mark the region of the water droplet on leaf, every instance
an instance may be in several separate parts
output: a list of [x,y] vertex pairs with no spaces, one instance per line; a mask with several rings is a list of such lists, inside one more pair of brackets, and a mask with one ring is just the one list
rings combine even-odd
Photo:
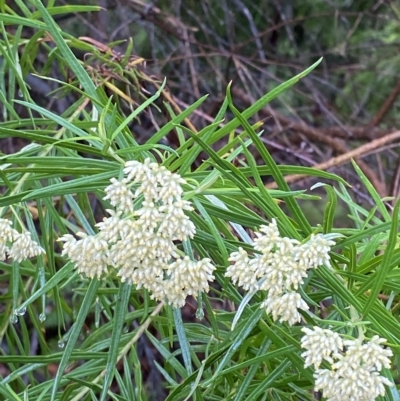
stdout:
[[64,340],[62,339],[58,341],[58,347],[60,348],[64,348],[65,344]]
[[195,315],[197,319],[202,320],[204,317],[204,309],[200,307],[197,310]]
[[39,316],[39,318],[40,322],[44,322],[45,321],[47,316],[46,315],[45,313],[41,313]]
[[15,315],[20,316],[21,316],[25,315],[26,311],[26,307],[21,308],[17,309],[14,311]]
[[12,314],[9,319],[12,324],[16,324],[18,321],[18,316],[16,314]]

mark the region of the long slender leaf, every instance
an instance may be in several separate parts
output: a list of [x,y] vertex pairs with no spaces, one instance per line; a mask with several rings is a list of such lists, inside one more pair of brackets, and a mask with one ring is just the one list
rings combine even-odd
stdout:
[[396,203],[395,207],[393,211],[393,217],[391,225],[390,233],[380,268],[377,272],[376,278],[367,301],[364,307],[363,312],[363,316],[367,316],[376,300],[377,296],[381,290],[383,283],[390,268],[390,265],[397,242],[398,230],[398,224],[400,204],[400,199],[398,199]]
[[120,288],[120,291],[118,295],[118,300],[114,319],[113,330],[111,338],[111,344],[108,356],[106,368],[106,373],[104,381],[100,398],[101,401],[105,400],[114,375],[116,362],[118,357],[119,346],[122,329],[131,292],[132,285],[128,283],[123,283]]
[[58,368],[56,375],[54,379],[53,386],[51,394],[51,401],[55,401],[57,396],[57,391],[64,373],[65,368],[66,368],[71,356],[77,340],[79,336],[83,326],[96,295],[96,293],[100,285],[100,281],[96,279],[92,279],[88,288],[88,290],[83,300],[76,320],[70,332],[68,341],[64,350],[64,352],[60,362]]

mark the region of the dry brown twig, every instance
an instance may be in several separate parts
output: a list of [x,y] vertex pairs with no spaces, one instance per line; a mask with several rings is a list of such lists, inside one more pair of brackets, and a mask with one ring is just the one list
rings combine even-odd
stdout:
[[[327,145],[335,151],[341,154],[341,156],[331,158],[331,159],[325,162],[318,164],[320,166],[326,165],[330,168],[348,161],[353,157],[355,158],[359,157],[357,149],[351,150],[343,142],[338,140],[335,138],[322,134],[316,129],[307,125],[303,122],[298,123],[290,121],[290,119],[286,118],[270,108],[268,108],[269,111],[274,118],[278,119],[281,124],[285,126],[289,126],[294,131],[304,134],[305,136],[313,141],[318,141]],[[371,182],[381,196],[386,196],[386,190],[385,183],[380,180],[380,179],[373,169],[369,167],[366,163],[361,160],[356,160],[359,166]],[[341,157],[350,154],[355,154],[346,160],[346,156],[341,162]],[[371,141],[368,145],[372,143]]]
[[[379,110],[371,121],[370,126],[374,127],[381,123],[383,119],[390,110],[396,100],[400,94],[400,79],[397,84],[393,89]],[[391,185],[390,186],[390,194],[396,199],[400,194],[400,157],[396,164]]]
[[371,127],[375,127],[381,123],[386,115],[390,110],[397,98],[400,94],[400,78],[396,85],[393,89],[380,108],[371,121],[369,125]]
[[[316,169],[325,170],[345,163],[353,159],[365,156],[367,154],[372,151],[376,150],[383,147],[385,145],[396,140],[400,140],[400,131],[396,131],[383,137],[361,146],[337,157],[331,159],[326,162],[317,164],[317,165],[311,167]],[[286,183],[292,183],[307,177],[306,175],[290,175],[285,177]],[[271,183],[266,185],[267,188],[275,188],[277,187],[276,183]],[[383,193],[379,195],[384,196]]]
[[[313,127],[311,127],[302,121],[300,122],[296,122],[282,115],[270,107],[268,107],[260,111],[261,116],[270,117],[272,116],[277,124],[303,134],[309,139],[313,141],[318,141],[327,145],[335,151],[341,154],[345,155],[353,152],[342,142],[335,138],[323,134]],[[366,163],[361,160],[357,160],[359,166],[371,182],[381,196],[387,195],[386,190],[385,183],[382,182],[377,175]],[[232,92],[237,97],[250,104],[254,103],[253,99],[252,99],[239,88],[232,88]],[[328,161],[318,165],[322,165],[326,163],[331,167],[335,166],[338,161],[338,158],[333,158]],[[298,178],[291,178],[294,182],[302,178],[304,178],[295,176]],[[357,153],[356,155],[352,157],[358,157]],[[347,159],[347,161],[351,159],[351,157]]]

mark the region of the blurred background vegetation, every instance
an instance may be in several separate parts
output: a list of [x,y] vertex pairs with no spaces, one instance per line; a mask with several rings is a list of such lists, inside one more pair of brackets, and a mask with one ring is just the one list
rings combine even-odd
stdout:
[[[233,82],[232,92],[237,106],[241,111],[269,91],[323,57],[322,64],[292,90],[286,92],[258,114],[256,121],[264,123],[262,139],[279,163],[321,167],[337,173],[354,185],[361,201],[368,201],[363,193],[357,191],[357,179],[349,161],[354,156],[381,196],[399,196],[400,167],[398,150],[388,135],[396,130],[400,104],[399,50],[400,42],[400,6],[395,1],[336,1],[322,0],[290,1],[266,0],[255,2],[243,0],[199,1],[158,0],[154,1],[128,0],[76,0],[74,4],[101,6],[101,12],[65,13],[54,16],[61,29],[80,39],[70,44],[97,83],[101,83],[118,101],[125,114],[156,90],[164,77],[168,79],[168,91],[164,91],[164,97],[177,113],[206,93],[210,97],[187,123],[191,129],[200,129],[212,120],[224,99],[227,83]],[[23,71],[32,90],[30,95],[38,103],[61,114],[74,103],[73,94],[62,91],[57,83],[37,78],[33,73],[72,82],[71,72],[62,64],[49,36],[31,42],[37,30],[27,27],[20,33],[28,42],[19,49]],[[160,100],[160,110],[148,109],[145,117],[131,124],[132,134],[140,144],[170,117]],[[3,5],[4,11],[21,14],[23,1],[15,1],[9,6]],[[15,141],[8,140],[9,150],[2,141],[3,152],[15,151]],[[347,152],[372,142],[372,146],[352,155]],[[176,135],[169,135],[168,145],[175,146],[178,140]],[[52,1],[53,6],[70,5],[67,0]],[[7,28],[9,34],[16,34],[10,24]],[[310,186],[310,182],[301,182],[301,187]],[[333,158],[345,155],[342,161]]]

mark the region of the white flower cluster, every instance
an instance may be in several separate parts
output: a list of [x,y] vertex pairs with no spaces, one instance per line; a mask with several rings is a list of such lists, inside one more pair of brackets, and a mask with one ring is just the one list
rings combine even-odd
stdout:
[[268,297],[260,306],[266,308],[267,313],[271,313],[274,320],[287,321],[291,326],[302,319],[298,309],[307,310],[308,306],[296,291],[303,282],[308,270],[324,264],[330,266],[328,254],[334,242],[320,234],[312,236],[308,242],[303,244],[296,240],[285,237],[281,237],[275,219],[269,225],[260,227],[260,232],[255,233],[254,249],[262,254],[258,257],[250,258],[247,252],[241,248],[230,255],[229,261],[234,262],[227,269],[226,276],[231,278],[233,283],[250,292],[261,290],[268,291]]
[[79,272],[91,277],[99,277],[111,266],[116,269],[123,282],[128,281],[136,285],[138,289],[143,287],[151,292],[152,299],[165,300],[176,307],[184,306],[187,296],[209,289],[208,282],[214,279],[213,272],[215,268],[209,259],[204,259],[198,262],[191,261],[188,257],[180,258],[175,242],[193,238],[196,228],[184,211],[194,210],[190,203],[182,198],[183,189],[181,185],[187,183],[182,177],[147,159],[142,163],[135,161],[128,161],[124,167],[125,178],[118,180],[112,177],[111,184],[106,189],[104,200],[109,200],[116,210],[107,210],[110,216],[97,225],[99,232],[95,237],[78,232],[79,240],[68,234],[59,239],[64,242],[63,255],[67,255],[76,266]]
[[[314,374],[315,382],[315,391],[322,390],[327,401],[341,401],[345,400],[360,401],[374,401],[379,395],[384,396],[385,392],[384,385],[393,386],[393,383],[379,373],[383,367],[390,369],[390,358],[393,354],[390,349],[386,349],[381,346],[386,340],[377,336],[372,337],[370,341],[363,344],[362,339],[344,340],[336,333],[330,330],[314,327],[313,331],[305,327],[301,330],[307,334],[301,339],[301,346],[307,350],[302,355],[305,359],[305,367],[313,365],[316,370]],[[331,369],[318,369],[323,360],[327,360],[331,365]]]
[[44,250],[36,241],[32,240],[30,232],[26,232],[20,233],[16,230],[12,228],[12,221],[5,219],[0,219],[0,260],[3,261],[8,257],[20,262],[46,252]]

